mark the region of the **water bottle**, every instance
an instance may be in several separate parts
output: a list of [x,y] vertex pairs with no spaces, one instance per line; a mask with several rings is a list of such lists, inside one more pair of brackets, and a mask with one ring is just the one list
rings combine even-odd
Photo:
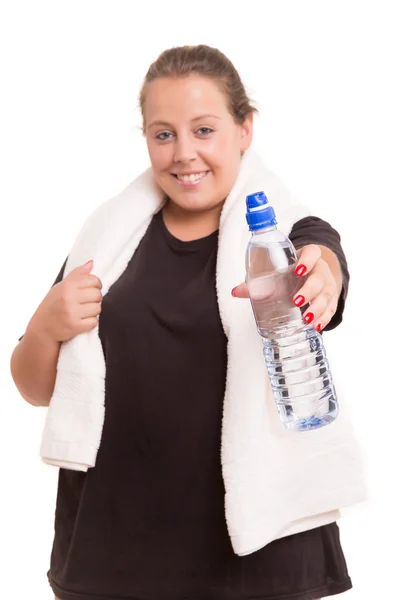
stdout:
[[286,428],[296,431],[304,431],[316,429],[331,423],[338,415],[338,402],[321,334],[303,321],[302,310],[294,305],[293,298],[304,282],[304,277],[299,277],[294,273],[297,257],[293,244],[277,227],[276,215],[263,191],[247,196],[247,223],[252,234],[246,250],[246,280],[258,331],[262,338],[264,356],[276,404],[281,421]]

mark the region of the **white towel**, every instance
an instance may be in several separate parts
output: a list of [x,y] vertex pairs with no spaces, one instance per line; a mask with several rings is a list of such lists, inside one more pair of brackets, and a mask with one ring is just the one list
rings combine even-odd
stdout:
[[[308,215],[309,211],[301,206],[295,206],[288,191],[274,174],[265,167],[256,153],[250,149],[244,154],[236,182],[224,205],[221,216],[217,265],[217,294],[221,320],[228,339],[228,365],[222,429],[221,460],[226,493],[226,520],[234,551],[241,555],[254,551],[284,533],[306,529],[299,521],[349,505],[364,499],[365,493],[361,473],[359,452],[344,410],[333,424],[318,430],[304,433],[288,432],[279,421],[264,363],[261,341],[256,329],[250,301],[233,299],[230,290],[244,280],[244,257],[249,234],[245,218],[247,194],[264,191],[276,212],[279,228],[288,235],[295,221]],[[97,327],[89,333],[81,334],[61,346],[55,387],[48,411],[41,446],[41,457],[46,463],[65,468],[84,471],[95,466],[97,452],[100,445],[105,412],[105,362]],[[94,260],[94,273],[102,280],[104,296],[125,270],[152,218],[164,201],[164,195],[157,186],[149,168],[117,196],[105,203],[90,216],[79,235],[68,258],[64,276],[90,259]]]

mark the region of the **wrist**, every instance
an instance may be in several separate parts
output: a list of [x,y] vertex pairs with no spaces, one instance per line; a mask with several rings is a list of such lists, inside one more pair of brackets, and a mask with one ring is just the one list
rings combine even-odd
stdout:
[[61,344],[59,341],[55,340],[47,330],[43,322],[43,321],[37,313],[35,313],[28,324],[25,335],[26,338],[33,340],[43,346],[52,346],[57,347]]

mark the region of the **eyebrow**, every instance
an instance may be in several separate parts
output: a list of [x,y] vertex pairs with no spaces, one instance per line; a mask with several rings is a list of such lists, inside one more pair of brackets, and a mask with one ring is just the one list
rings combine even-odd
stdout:
[[[206,118],[214,118],[220,120],[222,119],[216,115],[212,114],[205,114],[199,116],[192,119],[191,122],[202,120]],[[171,127],[171,124],[165,121],[158,120],[151,122],[148,126],[149,128],[155,126],[155,125],[160,126],[164,126]]]

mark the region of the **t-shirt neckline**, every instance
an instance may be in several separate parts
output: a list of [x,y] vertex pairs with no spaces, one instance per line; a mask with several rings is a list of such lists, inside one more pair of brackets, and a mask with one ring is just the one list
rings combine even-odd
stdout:
[[208,247],[214,243],[218,236],[219,230],[217,230],[208,235],[204,237],[188,241],[181,240],[173,235],[168,229],[165,224],[164,220],[161,209],[155,216],[155,220],[158,222],[165,239],[169,245],[176,249],[181,250],[193,251]]

